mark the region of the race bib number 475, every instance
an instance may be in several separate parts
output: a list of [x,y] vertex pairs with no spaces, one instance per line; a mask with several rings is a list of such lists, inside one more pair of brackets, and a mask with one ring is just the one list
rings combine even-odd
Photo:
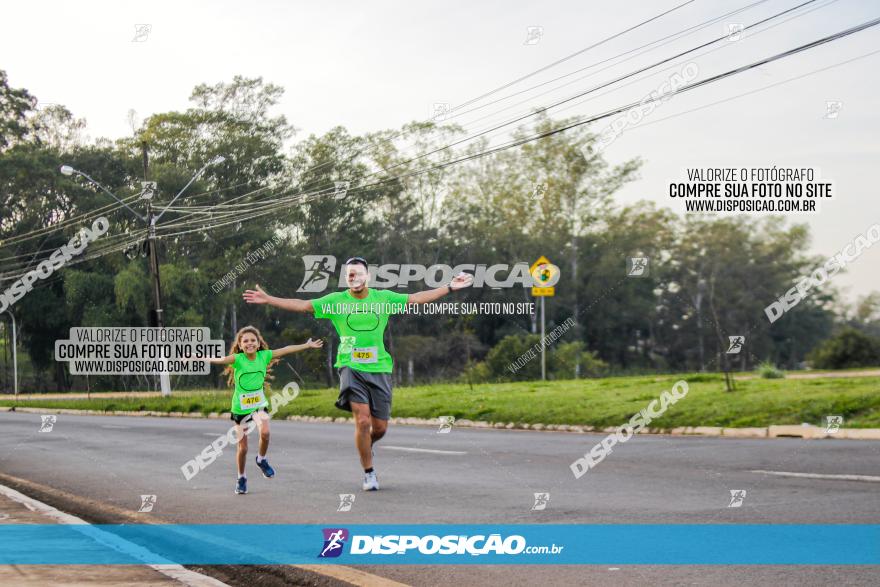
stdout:
[[378,347],[356,347],[352,350],[351,357],[352,362],[359,363],[378,363]]

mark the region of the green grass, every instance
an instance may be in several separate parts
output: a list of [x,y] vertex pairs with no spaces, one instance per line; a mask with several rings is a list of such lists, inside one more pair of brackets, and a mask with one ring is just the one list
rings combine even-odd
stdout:
[[[470,387],[464,383],[395,388],[393,415],[399,417],[437,418],[442,415],[495,422],[592,425],[605,427],[620,425],[683,377],[689,382],[689,393],[653,423],[651,427],[704,426],[744,427],[807,423],[824,426],[826,415],[843,414],[845,427],[880,427],[880,377],[802,380],[780,379],[755,379],[737,382],[737,392],[726,393],[720,374],[698,374],[607,378],[603,379],[487,384]],[[229,409],[229,392],[177,392],[170,398],[106,398],[55,400],[0,401],[0,405],[101,410],[146,410],[168,412],[223,412]],[[299,397],[279,411],[279,415],[348,416],[333,406],[337,390],[302,390]]]

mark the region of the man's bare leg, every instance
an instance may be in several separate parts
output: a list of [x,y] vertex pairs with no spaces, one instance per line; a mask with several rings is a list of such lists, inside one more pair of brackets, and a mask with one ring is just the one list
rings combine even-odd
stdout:
[[388,421],[379,419],[371,416],[371,447],[379,440],[384,436],[387,430]]
[[372,426],[369,405],[361,403],[351,402],[350,404],[355,420],[355,443],[359,454],[362,467],[366,470],[372,468],[372,456],[371,452],[372,438]]

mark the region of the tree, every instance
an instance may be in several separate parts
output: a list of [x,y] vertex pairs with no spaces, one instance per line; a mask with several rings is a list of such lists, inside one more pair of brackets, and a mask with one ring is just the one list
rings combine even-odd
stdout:
[[880,337],[880,292],[874,291],[858,299],[853,309],[852,307],[847,313],[846,323],[850,326],[874,337]]
[[550,351],[548,369],[552,378],[557,379],[576,379],[582,377],[597,377],[605,373],[608,366],[605,362],[597,358],[595,354],[586,350],[586,346],[581,340],[563,343],[559,343]]
[[[602,371],[749,369],[762,358],[791,368],[832,331],[839,296],[830,286],[815,290],[771,326],[763,309],[823,261],[803,254],[809,242],[806,227],[770,220],[681,216],[649,204],[617,205],[612,196],[639,171],[639,159],[612,166],[593,149],[594,137],[582,127],[483,156],[490,142],[485,137],[457,146],[465,131],[457,126],[420,122],[358,136],[341,127],[301,140],[285,153],[295,128],[274,112],[284,90],[259,78],[237,77],[228,82],[195,86],[188,110],[153,114],[139,126],[131,116],[133,136],[115,142],[86,140],[84,123],[61,105],[35,110],[36,99],[25,90],[10,88],[4,72],[0,76],[0,284],[9,284],[44,259],[98,215],[107,214],[112,230],[14,306],[25,348],[43,377],[54,363],[55,386],[62,389],[72,381],[51,357],[52,341],[72,326],[145,325],[151,298],[146,259],[139,255],[147,228],[91,184],[57,172],[62,163],[87,172],[142,213],[143,145],[148,147],[150,178],[160,185],[151,205],[163,209],[201,167],[221,154],[227,161],[209,167],[158,223],[161,269],[168,325],[210,326],[214,338],[228,339],[241,324],[254,323],[270,341],[284,341],[292,335],[328,337],[326,356],[297,357],[288,364],[305,381],[334,382],[335,336],[328,322],[241,303],[241,290],[258,282],[276,295],[295,296],[302,279],[299,258],[309,254],[334,255],[338,262],[331,289],[344,258],[361,254],[374,263],[530,265],[542,254],[562,268],[555,297],[547,304],[549,328],[573,317],[577,324],[547,352],[550,377],[578,377]],[[514,372],[506,368],[537,342],[537,315],[400,316],[386,332],[386,346],[398,360],[398,374],[417,380],[452,379],[466,369],[468,382],[496,378],[538,378],[541,365],[533,360]],[[476,288],[455,294],[459,301],[533,302],[528,286],[509,288]],[[868,333],[880,331],[875,295],[847,314],[847,323]],[[512,134],[522,139],[567,123],[540,113]],[[626,276],[627,258],[648,257],[649,273],[641,279]],[[727,336],[746,335],[745,351],[728,363]],[[274,252],[254,262],[252,252],[271,240]],[[235,269],[233,282],[216,291],[211,285]],[[104,386],[129,385],[130,377],[102,379]]]
[[77,148],[85,145],[84,131],[86,127],[86,119],[78,119],[65,107],[61,105],[51,105],[42,109],[30,120],[32,140],[38,144],[62,152],[70,152]]
[[844,369],[856,367],[877,366],[880,362],[880,339],[869,336],[855,329],[846,327],[811,352],[808,358],[814,368],[827,369]]
[[20,142],[27,138],[32,129],[28,122],[28,116],[36,109],[37,99],[29,93],[26,89],[10,87],[6,70],[0,70],[0,153]]

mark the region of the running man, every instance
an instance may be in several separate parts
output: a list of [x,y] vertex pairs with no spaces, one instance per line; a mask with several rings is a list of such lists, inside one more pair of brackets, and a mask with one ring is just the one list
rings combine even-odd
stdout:
[[380,290],[368,289],[369,271],[367,261],[361,257],[351,257],[344,266],[349,290],[334,292],[314,300],[277,298],[268,294],[257,285],[255,290],[248,290],[242,295],[247,303],[266,304],[289,311],[311,313],[317,318],[331,320],[340,338],[335,366],[339,369],[340,391],[336,406],[353,413],[355,424],[355,443],[364,472],[363,490],[367,491],[380,489],[373,465],[372,445],[385,435],[391,410],[393,359],[383,346],[384,332],[390,315],[401,312],[406,304],[424,304],[432,302],[454,291],[471,285],[473,277],[462,272],[447,286],[411,294],[404,294],[384,289]]

